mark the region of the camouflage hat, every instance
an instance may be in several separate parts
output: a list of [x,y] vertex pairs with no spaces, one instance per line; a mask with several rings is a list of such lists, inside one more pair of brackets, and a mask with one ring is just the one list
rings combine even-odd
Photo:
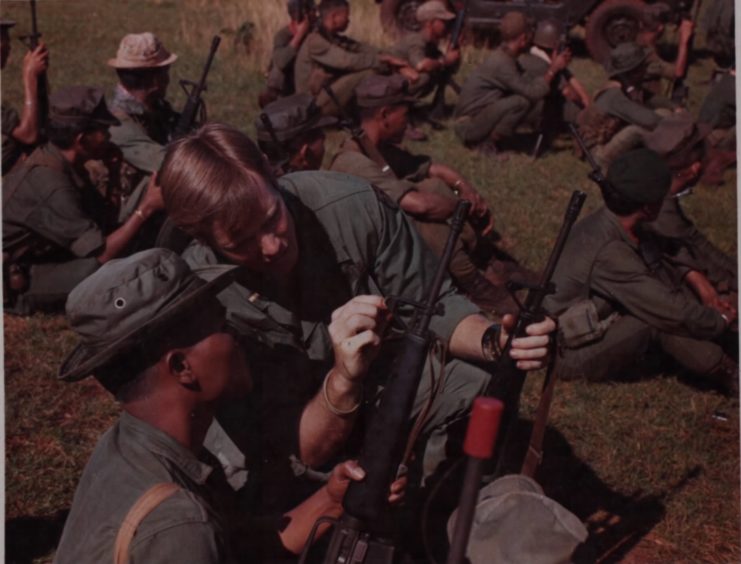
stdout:
[[53,124],[63,126],[76,126],[85,127],[97,125],[103,127],[120,125],[120,121],[108,110],[102,89],[89,86],[67,86],[54,91],[49,98],[49,119]]
[[678,113],[667,117],[661,120],[654,130],[647,135],[644,140],[645,146],[660,155],[671,169],[675,170],[691,164],[688,160],[697,146],[708,136],[713,128],[707,124],[698,124],[689,113]]
[[455,14],[449,11],[444,3],[440,0],[429,0],[418,7],[416,11],[416,18],[418,22],[424,22],[437,19],[445,21],[455,19]]
[[336,117],[322,116],[320,108],[316,104],[315,99],[309,94],[303,93],[281,98],[265,106],[263,113],[254,120],[258,140],[270,142],[272,138],[261,116],[266,115],[277,137],[280,142],[288,141],[300,134],[337,123]]
[[646,61],[651,51],[634,43],[622,43],[613,49],[605,66],[607,73],[610,78],[629,72],[637,68]]
[[15,20],[0,19],[0,28],[5,29],[7,29],[15,26],[16,24]]
[[502,39],[506,41],[514,39],[527,32],[531,29],[530,23],[526,17],[525,14],[519,11],[510,11],[505,14],[502,19],[499,26],[500,32]]
[[358,106],[364,108],[375,108],[385,106],[414,102],[415,98],[409,95],[408,89],[409,87],[408,81],[401,75],[397,74],[391,75],[370,75],[363,79],[356,89],[356,98]]
[[164,330],[172,327],[172,322],[185,312],[203,310],[203,297],[214,296],[232,281],[234,271],[237,267],[220,267],[216,276],[206,282],[194,273],[179,255],[166,249],[149,249],[124,258],[110,261],[73,289],[68,298],[66,306],[67,319],[71,327],[78,335],[80,342],[64,362],[59,371],[59,378],[68,381],[76,381],[91,375],[98,369],[105,366],[122,354],[161,336]]
[[116,57],[108,60],[108,65],[118,69],[131,69],[165,67],[177,61],[177,55],[170,53],[155,35],[150,32],[136,34],[128,34],[121,40]]
[[607,173],[607,179],[613,189],[630,201],[643,204],[651,204],[661,202],[670,189],[672,175],[664,159],[655,152],[645,148],[641,148],[627,152],[615,159],[610,166]]

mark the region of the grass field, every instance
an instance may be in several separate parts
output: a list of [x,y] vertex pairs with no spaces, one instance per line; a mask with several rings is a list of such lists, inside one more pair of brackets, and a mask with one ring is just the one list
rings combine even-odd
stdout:
[[[571,382],[559,384],[546,441],[545,459],[538,476],[547,492],[589,524],[590,538],[576,553],[577,562],[738,562],[741,558],[739,543],[739,430],[738,402],[723,397],[676,371],[668,370],[642,380],[629,373],[618,381],[601,384]],[[57,366],[75,341],[61,316],[41,316],[23,319],[4,316],[5,343],[6,483],[6,558],[8,562],[49,561],[78,478],[98,435],[115,419],[117,407],[94,381],[71,386],[55,381]],[[107,0],[39,1],[39,23],[51,53],[50,88],[73,84],[96,84],[111,89],[115,74],[104,62],[114,55],[123,33],[152,30],[180,57],[173,67],[170,98],[177,108],[185,102],[176,80],[197,78],[213,33],[221,33],[225,38],[210,77],[207,97],[210,119],[229,122],[251,134],[271,33],[284,23],[282,0]],[[506,247],[532,269],[542,266],[553,242],[570,192],[577,187],[589,194],[584,214],[600,206],[599,193],[586,178],[587,168],[566,149],[550,152],[536,161],[519,155],[504,163],[493,163],[463,149],[449,128],[413,148],[456,167],[474,182],[490,201]],[[724,187],[699,189],[685,204],[686,211],[721,250],[737,255],[736,171],[727,173]],[[353,0],[353,21],[349,34],[378,43],[386,42],[377,20],[377,7],[369,0]],[[16,41],[10,64],[3,72],[2,99],[21,107],[20,66],[23,47]],[[696,110],[706,90],[711,62],[698,58],[690,69],[691,109]],[[14,36],[30,30],[26,3],[2,0],[1,15],[17,20]],[[572,69],[593,91],[605,77],[600,67],[586,59],[576,59]],[[525,388],[523,433],[527,431],[543,377],[535,374]],[[252,47],[247,49],[238,30],[246,20],[254,23]],[[461,72],[463,77],[486,52],[470,50]],[[338,145],[341,133],[330,133],[329,154]]]

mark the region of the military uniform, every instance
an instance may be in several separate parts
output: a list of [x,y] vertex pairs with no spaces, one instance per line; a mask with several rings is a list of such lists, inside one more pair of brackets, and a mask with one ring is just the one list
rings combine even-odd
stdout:
[[[365,294],[422,299],[436,269],[436,261],[399,209],[387,197],[376,192],[366,181],[334,172],[307,172],[283,176],[278,181],[281,193],[294,220],[300,248],[295,274],[295,288],[283,296],[276,282],[249,273],[219,295],[228,310],[229,319],[240,331],[272,350],[288,349],[309,361],[323,363],[325,370],[332,362],[333,352],[327,328],[332,312],[355,296]],[[424,463],[426,475],[432,474],[445,455],[449,428],[466,416],[473,398],[483,392],[490,378],[486,372],[457,359],[446,362],[444,385],[434,403],[424,431],[428,436]],[[443,285],[441,301],[445,309],[444,315],[432,317],[431,330],[444,342],[448,342],[455,328],[466,317],[479,313],[479,309],[454,290],[449,279]],[[193,268],[226,262],[214,250],[200,243],[193,243],[182,255]],[[367,381],[370,387],[385,375],[397,340],[386,341]],[[430,378],[423,376],[415,405],[415,413],[419,412],[429,392]],[[272,374],[256,383],[264,392],[274,385],[281,386],[280,380],[273,382]],[[402,306],[395,318],[409,324],[411,312]],[[271,419],[265,422],[267,429],[295,426]],[[284,402],[294,401],[281,388],[271,392]],[[274,417],[281,411],[275,408],[267,417]],[[297,379],[305,377],[300,371],[292,375]],[[320,384],[314,383],[314,394]]]
[[180,486],[179,490],[159,505],[139,526],[130,550],[130,562],[164,563],[179,562],[220,563],[228,560],[227,545],[224,525],[211,503],[208,482],[213,468],[199,460],[191,451],[167,434],[124,411],[115,425],[101,437],[80,479],[55,557],[54,563],[94,564],[113,560],[115,539],[129,510],[146,491],[156,484],[172,482]]
[[681,281],[689,267],[669,261],[646,229],[641,237],[642,245],[635,244],[624,231],[616,215],[605,208],[601,208],[575,225],[553,278],[557,291],[546,299],[545,306],[554,315],[561,316],[568,310],[587,300],[591,301],[603,326],[576,346],[565,346],[558,366],[561,377],[600,380],[619,373],[641,359],[652,343],[658,343],[664,351],[689,370],[701,374],[708,374],[719,364],[723,356],[723,349],[711,340],[725,332],[726,324],[719,312],[700,304]]
[[330,36],[323,29],[319,28],[310,33],[303,43],[296,58],[294,71],[296,92],[312,94],[325,115],[337,115],[338,109],[321,88],[325,85],[329,85],[344,108],[353,97],[355,88],[368,74],[387,68],[379,59],[380,52],[376,48],[339,35]]
[[[564,98],[562,91],[568,84],[573,75],[568,69],[563,69],[551,83],[549,93],[545,99],[543,111],[543,123],[540,130],[546,132],[552,127],[564,122],[570,122],[574,121],[579,110],[578,106],[571,101]],[[548,54],[537,46],[533,46],[528,53],[524,53],[517,58],[518,64],[524,71],[524,75],[528,80],[544,77],[548,71],[551,63]]]
[[735,87],[736,77],[730,73],[723,73],[710,89],[699,111],[698,121],[711,126],[713,131],[709,137],[710,145],[724,149],[735,149],[736,133],[736,91]]
[[[426,59],[439,59],[443,54],[436,43],[426,41],[421,32],[411,32],[403,35],[399,40],[390,50],[391,54],[397,57],[408,61],[410,66],[416,69],[421,62]],[[414,83],[410,85],[410,94],[420,98],[430,94],[439,81],[441,73],[440,69],[432,72],[420,72],[418,80]]]
[[16,110],[9,106],[2,104],[2,111],[2,174],[4,175],[8,173],[18,160],[22,153],[22,145],[12,137],[12,133],[20,123],[20,118]]
[[3,189],[3,251],[13,256],[14,260],[28,268],[28,289],[18,296],[14,308],[18,313],[26,314],[36,309],[46,309],[63,305],[67,295],[79,282],[98,268],[99,264],[95,256],[105,246],[105,238],[99,218],[104,216],[105,207],[100,196],[91,185],[80,176],[54,145],[48,144],[37,148],[25,162],[5,178]]
[[273,49],[267,77],[267,87],[273,93],[275,97],[279,97],[291,95],[294,91],[294,64],[298,51],[290,44],[293,38],[293,35],[288,25],[278,31],[274,37],[273,42]]
[[524,76],[522,69],[518,67],[517,62],[504,48],[499,47],[469,75],[462,86],[455,112],[456,121],[455,128],[456,133],[463,143],[471,145],[481,143],[494,133],[501,137],[511,136],[518,125],[524,121],[535,121],[542,110],[543,101],[550,91],[550,85],[541,77],[529,79]]

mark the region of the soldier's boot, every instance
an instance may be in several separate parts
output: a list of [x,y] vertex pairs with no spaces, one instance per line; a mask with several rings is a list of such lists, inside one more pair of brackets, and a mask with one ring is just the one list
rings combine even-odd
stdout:
[[728,397],[738,397],[739,391],[739,367],[736,360],[728,355],[724,354],[719,363],[707,375],[708,380],[717,385]]
[[468,295],[472,302],[486,312],[498,317],[508,314],[517,314],[519,311],[516,304],[505,287],[492,284],[481,272],[477,271],[471,275],[467,276],[465,280],[457,280],[458,285],[464,293]]

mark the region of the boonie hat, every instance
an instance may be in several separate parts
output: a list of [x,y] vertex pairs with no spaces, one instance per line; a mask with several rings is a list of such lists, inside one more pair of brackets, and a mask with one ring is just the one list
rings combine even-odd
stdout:
[[72,126],[76,125],[84,127],[92,125],[99,125],[103,127],[120,125],[120,121],[108,110],[102,89],[90,86],[67,86],[54,91],[49,98],[49,118],[52,123],[64,126]]
[[607,171],[607,179],[613,189],[634,203],[649,204],[660,202],[669,191],[671,183],[671,173],[664,159],[655,152],[646,148],[641,148],[624,153],[614,160]]
[[645,146],[657,153],[665,160],[670,169],[674,169],[688,165],[687,159],[695,147],[708,136],[713,128],[707,124],[698,124],[689,113],[679,113],[663,118],[656,127],[644,139]]
[[[279,141],[283,142],[291,139],[305,132],[337,123],[337,119],[330,116],[323,116],[313,97],[306,93],[301,93],[279,99],[267,105],[263,110],[263,114],[266,115]],[[258,116],[255,120],[258,140],[269,142],[273,140],[262,118]]]
[[443,2],[439,0],[429,0],[418,7],[416,11],[416,18],[420,23],[437,19],[444,20],[450,20],[455,19],[456,15],[448,10]]
[[411,103],[415,101],[414,97],[410,96],[408,91],[409,85],[408,81],[400,74],[393,74],[391,75],[370,75],[363,79],[356,89],[356,99],[358,107],[369,108],[373,108],[402,103]]
[[649,56],[649,50],[640,46],[635,43],[622,43],[613,49],[605,66],[607,73],[610,78],[629,72],[639,67]]
[[149,249],[124,258],[109,261],[73,289],[68,298],[66,306],[67,321],[80,338],[79,344],[66,359],[59,370],[59,379],[73,381],[87,377],[119,356],[151,339],[157,339],[162,331],[176,316],[202,305],[201,299],[207,296],[214,296],[232,281],[236,266],[227,266],[209,267],[209,282],[204,281],[192,271],[180,256],[166,249]]
[[115,58],[108,60],[108,65],[118,69],[156,68],[170,65],[177,60],[177,55],[170,53],[155,35],[150,32],[136,34],[127,34],[121,41]]
[[499,26],[501,36],[505,40],[510,40],[515,38],[528,31],[531,27],[525,15],[519,11],[510,11],[505,14],[502,19]]

